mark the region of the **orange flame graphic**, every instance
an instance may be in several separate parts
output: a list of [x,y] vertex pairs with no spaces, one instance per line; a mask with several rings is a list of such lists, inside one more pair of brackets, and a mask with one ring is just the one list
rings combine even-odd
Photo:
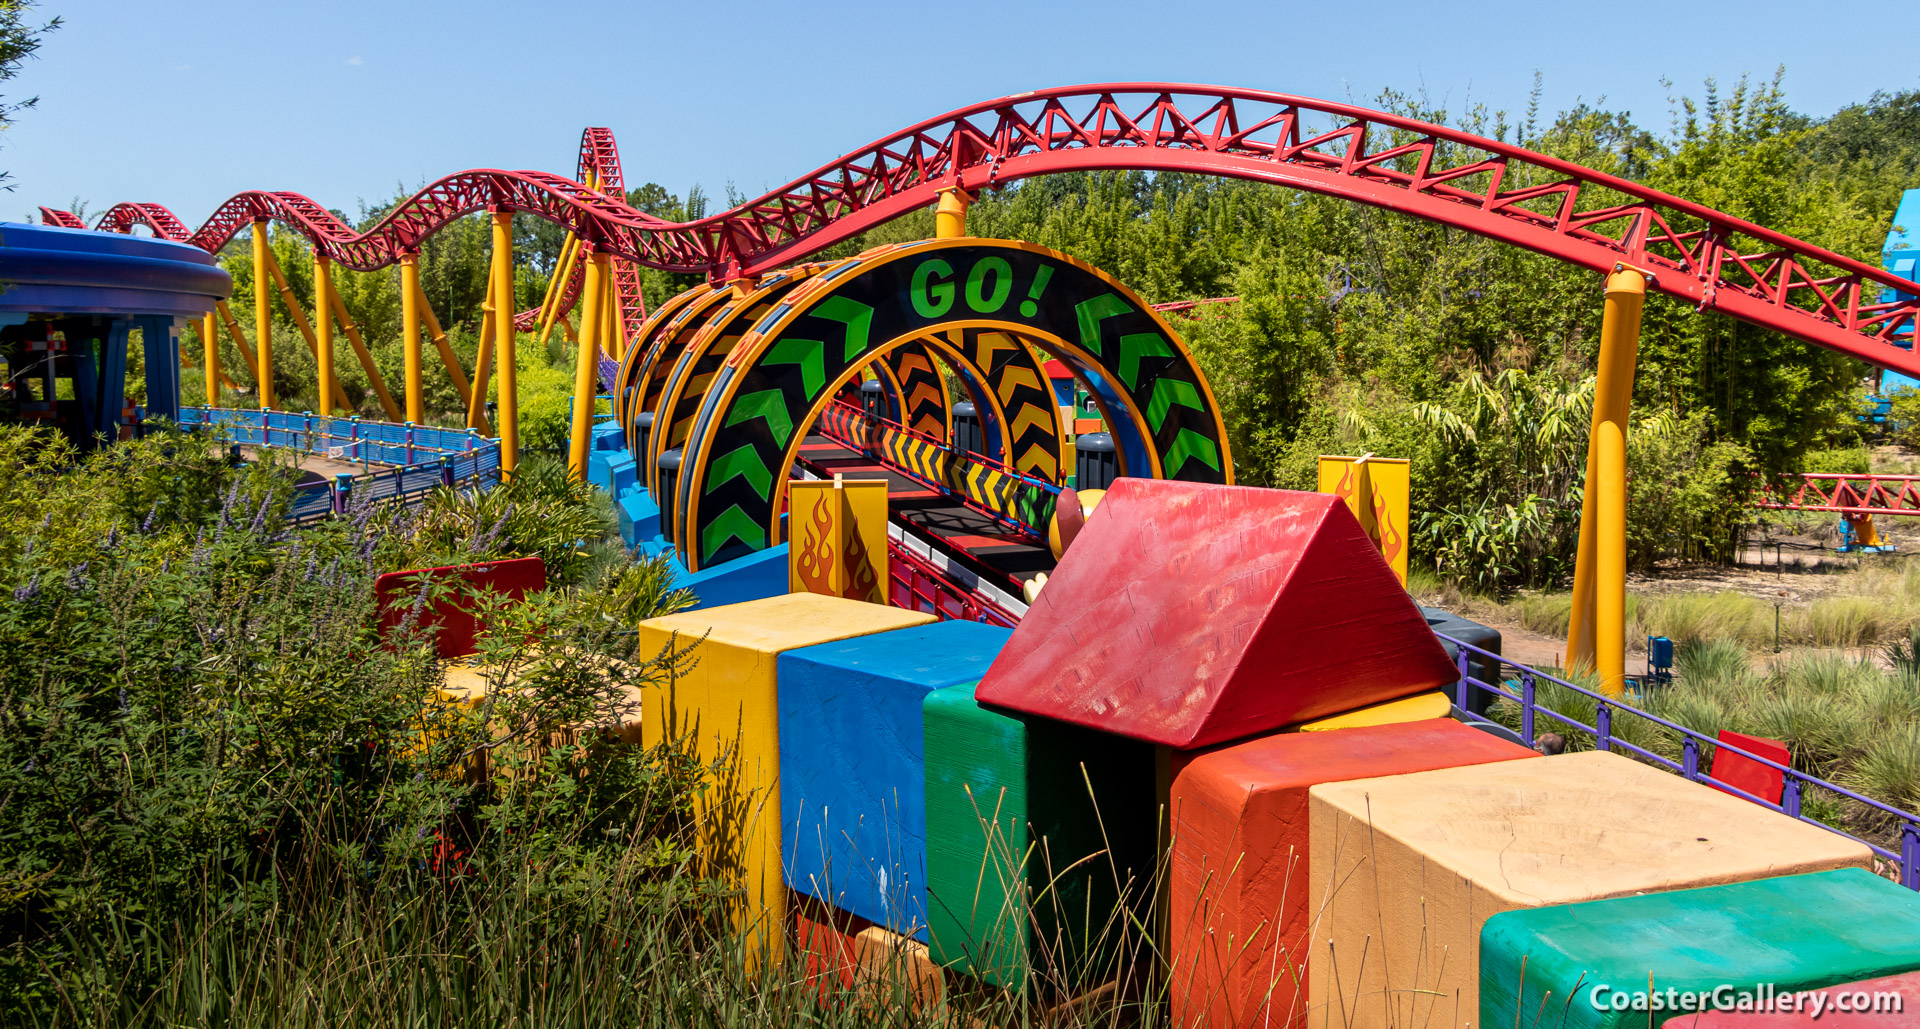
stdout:
[[839,498],[823,496],[816,492],[811,516],[806,527],[798,566],[801,580],[807,592],[832,595],[831,580],[835,550],[833,544],[834,517],[828,505]]
[[1393,526],[1386,498],[1382,491],[1376,490],[1372,498],[1372,503],[1378,535],[1376,542],[1387,563],[1392,566],[1404,547],[1405,542],[1403,533]]
[[877,580],[861,536],[857,529],[850,533],[845,555],[847,564],[848,584],[842,596],[849,599],[863,600],[874,603],[884,603],[884,598],[879,595]]

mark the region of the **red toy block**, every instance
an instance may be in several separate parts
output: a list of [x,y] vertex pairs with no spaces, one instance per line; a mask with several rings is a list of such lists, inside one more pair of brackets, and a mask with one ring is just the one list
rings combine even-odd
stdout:
[[1308,791],[1313,785],[1539,756],[1534,752],[1448,718],[1324,731],[1271,735],[1198,753],[1175,752],[1170,800],[1172,826],[1168,947],[1172,962],[1171,996],[1174,1029],[1304,1026],[1308,1006],[1306,964],[1315,898],[1310,897]]
[[[385,636],[403,621],[422,592],[422,580],[458,577],[465,587],[502,593],[515,599],[546,589],[547,581],[543,561],[539,556],[466,565],[401,571],[379,575],[374,583],[381,635]],[[423,627],[438,626],[437,646],[441,657],[448,660],[475,653],[475,641],[481,629],[468,606],[468,598],[457,595],[438,600],[418,616]]]
[[[1776,804],[1781,802],[1784,774],[1781,770],[1723,748],[1717,748],[1712,762],[1709,785],[1724,784]],[[1717,737],[1720,743],[1737,747],[1750,753],[1786,765],[1791,763],[1790,751],[1784,742],[1721,729]]]
[[796,942],[806,982],[818,984],[820,998],[824,1002],[853,988],[860,961],[859,934],[873,925],[870,921],[796,893],[792,895],[795,913]]
[[1774,993],[1754,1000],[1756,1009],[1765,1003],[1774,1010],[1714,1011],[1670,1017],[1662,1023],[1663,1029],[1890,1029],[1920,1025],[1920,971],[1878,979],[1841,985],[1806,992],[1807,996]]
[[980,684],[976,696],[983,702],[1181,749],[1239,738],[1451,684],[1458,674],[1425,620],[1344,503],[1332,495],[1123,477],[1114,482]]

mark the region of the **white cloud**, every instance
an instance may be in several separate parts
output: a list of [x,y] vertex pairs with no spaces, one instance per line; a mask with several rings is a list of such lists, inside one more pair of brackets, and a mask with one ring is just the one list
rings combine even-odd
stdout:
[[346,58],[344,62],[347,66],[361,66],[364,62],[363,57],[357,55]]

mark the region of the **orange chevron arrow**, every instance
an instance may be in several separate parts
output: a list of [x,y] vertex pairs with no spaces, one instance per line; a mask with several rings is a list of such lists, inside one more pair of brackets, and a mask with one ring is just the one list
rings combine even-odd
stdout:
[[908,401],[908,408],[919,409],[923,403],[935,405],[944,408],[944,397],[939,386],[933,383],[921,382],[914,387]]
[[931,376],[933,372],[930,363],[924,353],[918,352],[912,352],[902,356],[899,362],[897,371],[910,374],[915,373],[923,373]]

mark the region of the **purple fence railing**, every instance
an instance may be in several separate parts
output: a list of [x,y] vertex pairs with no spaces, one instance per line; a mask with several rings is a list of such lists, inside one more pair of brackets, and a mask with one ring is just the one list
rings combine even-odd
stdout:
[[[1900,883],[1910,889],[1920,890],[1920,816],[1896,808],[1633,707],[1605,695],[1445,635],[1435,634],[1457,647],[1459,678],[1455,705],[1468,711],[1476,688],[1519,705],[1520,735],[1529,743],[1535,739],[1537,721],[1542,716],[1595,736],[1597,749],[1625,752],[1696,782],[1707,782],[1710,777],[1701,767],[1702,747],[1726,750],[1783,773],[1783,792],[1778,804],[1716,780],[1712,785],[1762,806],[1855,840],[1898,868]],[[1809,817],[1800,809],[1804,790],[1810,786],[1825,790],[1888,816],[1900,826],[1898,852]],[[1682,757],[1677,761],[1621,738],[1614,730],[1614,717],[1623,715],[1653,723],[1680,737]],[[1535,695],[1543,680],[1595,700],[1595,724],[1590,725],[1539,704]],[[1501,668],[1500,683],[1489,683],[1471,676],[1470,660],[1476,657],[1489,660]],[[1509,690],[1507,669],[1512,669],[1517,677]]]
[[378,499],[408,499],[443,485],[475,484],[484,489],[499,482],[500,442],[470,431],[272,411],[184,407],[179,422],[184,426],[210,426],[225,429],[235,444],[281,448],[363,464],[360,475],[339,474],[326,481],[297,485],[289,517],[295,524],[343,512],[356,492]]

